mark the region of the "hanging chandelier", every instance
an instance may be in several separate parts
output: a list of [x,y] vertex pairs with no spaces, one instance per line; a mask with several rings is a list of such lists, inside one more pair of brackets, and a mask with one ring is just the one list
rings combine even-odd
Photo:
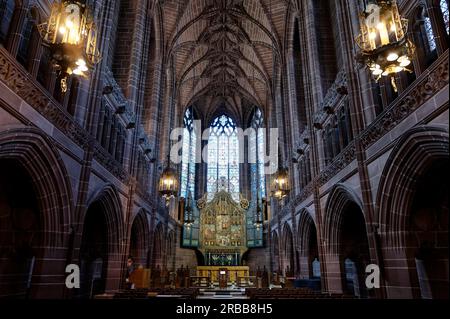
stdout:
[[185,227],[189,229],[195,223],[195,219],[193,215],[193,209],[191,205],[191,199],[192,201],[191,194],[189,191],[188,197],[186,200],[185,214],[184,223]]
[[[254,225],[257,230],[259,230],[263,227],[264,223],[264,220],[263,211],[260,205],[259,195],[258,193],[256,209],[256,213]],[[263,201],[264,203],[264,198]]]
[[177,173],[175,169],[170,166],[170,152],[167,161],[168,161],[167,166],[161,174],[159,181],[159,191],[160,195],[164,198],[167,206],[169,206],[171,199],[176,197],[178,193],[178,182]]
[[273,197],[280,201],[282,200],[289,195],[290,191],[289,173],[287,168],[281,167],[279,167],[277,171],[272,178],[271,188],[271,192],[272,196]]
[[38,26],[39,31],[43,39],[43,43],[50,49],[55,69],[60,72],[61,78],[61,89],[64,94],[67,90],[67,78],[72,75],[82,77],[86,77],[88,72],[98,63],[101,57],[97,47],[97,29],[94,22],[94,18],[84,0],[75,1],[57,1],[52,5],[50,17],[48,21]]
[[364,8],[360,15],[360,20],[361,34],[357,37],[356,42],[360,49],[357,59],[361,64],[366,65],[377,82],[383,77],[391,77],[391,82],[395,90],[397,89],[393,75],[403,71],[412,72],[408,67],[412,62],[413,57],[415,50],[413,43],[407,38],[408,20],[401,17],[395,0],[362,0],[364,4]]

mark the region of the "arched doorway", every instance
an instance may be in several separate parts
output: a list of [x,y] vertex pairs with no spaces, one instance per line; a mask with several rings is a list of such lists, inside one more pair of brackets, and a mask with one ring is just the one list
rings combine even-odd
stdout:
[[0,297],[61,298],[65,291],[64,273],[66,265],[67,244],[69,240],[72,204],[72,193],[63,162],[58,152],[49,139],[44,136],[43,132],[35,128],[14,128],[0,132]]
[[89,205],[84,218],[79,257],[80,263],[81,288],[78,296],[84,298],[91,298],[95,295],[115,291],[119,289],[121,282],[121,269],[123,261],[122,257],[125,252],[124,247],[125,240],[124,235],[124,228],[121,204],[117,192],[113,186],[108,185],[96,195]]
[[289,225],[285,224],[283,231],[283,262],[284,270],[283,268],[284,274],[288,277],[293,277],[294,275],[295,268],[294,257],[294,246],[293,235]]
[[154,232],[153,248],[153,252],[152,265],[155,270],[157,268],[162,269],[164,265],[163,255],[164,233],[161,223],[160,225],[159,223]]
[[141,210],[136,216],[132,224],[130,238],[129,256],[132,256],[136,264],[141,265],[147,267],[148,252],[149,234],[149,228],[145,210]]
[[366,224],[361,202],[357,196],[352,190],[341,184],[337,184],[333,189],[327,201],[324,224],[324,238],[326,243],[327,281],[328,289],[330,292],[351,294],[357,297],[364,298],[368,297],[368,291],[365,285],[365,269],[371,262],[369,245]]
[[80,251],[81,292],[82,297],[90,298],[98,294],[104,293],[106,288],[106,284],[108,264],[108,234],[107,223],[104,210],[100,202],[94,202],[89,208],[86,214]]
[[298,227],[299,241],[299,256],[298,260],[299,268],[298,274],[301,279],[316,279],[320,278],[320,261],[318,247],[316,226],[309,212],[303,209],[300,214]]
[[411,210],[411,216],[409,221],[410,229],[409,239],[410,247],[414,250],[409,253],[414,255],[416,264],[417,277],[422,298],[429,299],[448,299],[449,295],[449,275],[448,236],[449,214],[448,197],[449,185],[448,178],[449,174],[448,161],[444,160],[436,160],[418,179],[415,193]]
[[420,126],[409,131],[399,140],[386,163],[380,182],[377,201],[385,275],[386,291],[388,298],[448,298],[449,274],[448,265],[449,261],[448,252],[448,168],[449,146],[447,130],[438,127]]
[[38,198],[33,185],[32,179],[26,170],[17,161],[9,160],[0,160],[0,274],[1,278],[0,285],[0,297],[8,297],[23,298],[29,296],[36,257],[38,251],[41,243],[41,232],[42,222],[38,205]]
[[344,292],[362,298],[367,297],[367,289],[365,285],[365,267],[370,264],[370,257],[368,240],[364,216],[360,208],[356,203],[350,202],[347,206],[343,213],[343,218],[341,226],[339,242],[339,251],[341,270],[344,282],[343,284]]

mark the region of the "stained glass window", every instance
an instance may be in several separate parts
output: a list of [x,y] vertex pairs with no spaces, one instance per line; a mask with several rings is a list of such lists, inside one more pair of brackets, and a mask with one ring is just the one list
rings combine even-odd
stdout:
[[431,19],[427,16],[425,18],[425,22],[424,26],[425,28],[426,34],[428,41],[429,48],[431,52],[435,50],[436,48],[436,43],[433,30],[432,27]]
[[183,136],[182,159],[181,182],[181,197],[188,198],[189,192],[190,192],[192,197],[195,198],[195,190],[196,158],[196,149],[197,137],[196,132],[194,126],[194,120],[192,108],[188,108],[186,112],[184,118],[184,131]]
[[450,34],[449,19],[449,9],[448,4],[446,0],[441,0],[440,2],[440,6],[444,21],[447,34]]
[[239,195],[240,191],[239,184],[239,141],[236,126],[233,120],[226,115],[222,115],[213,121],[209,131],[208,150],[208,160],[207,185],[208,199],[211,200],[214,196],[222,187],[232,195],[234,200],[239,201]]

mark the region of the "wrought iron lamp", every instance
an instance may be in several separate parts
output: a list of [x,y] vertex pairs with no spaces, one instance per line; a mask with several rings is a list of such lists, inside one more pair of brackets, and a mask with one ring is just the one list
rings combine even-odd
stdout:
[[72,1],[56,1],[52,6],[49,20],[38,27],[40,33],[43,39],[44,44],[50,48],[55,69],[61,73],[61,86],[62,92],[67,92],[67,78],[72,75],[86,77],[88,72],[98,63],[101,57],[97,47],[97,30],[92,13],[84,0]]
[[159,181],[159,187],[158,189],[160,194],[165,200],[166,206],[170,206],[169,205],[171,198],[175,198],[178,193],[178,182],[177,173],[175,169],[170,166],[170,151],[167,160],[167,166],[161,174]]
[[186,228],[190,228],[195,223],[195,219],[193,215],[193,209],[191,205],[192,197],[190,191],[186,200],[185,215],[184,224]]
[[282,200],[289,195],[290,191],[289,175],[288,170],[287,168],[282,167],[281,166],[275,174],[272,181],[272,196],[281,201]]
[[364,4],[363,10],[360,14],[360,20],[361,34],[355,39],[360,49],[357,59],[360,63],[367,66],[371,72],[372,76],[378,81],[383,77],[391,77],[391,82],[395,90],[398,90],[393,75],[400,72],[405,71],[412,72],[408,67],[412,62],[413,57],[415,50],[413,43],[407,38],[408,20],[401,17],[395,0],[362,0]]
[[[255,226],[257,230],[261,229],[263,227],[264,221],[263,211],[260,205],[259,194],[258,192],[256,211],[256,213],[254,226]],[[264,203],[264,198],[263,201]]]

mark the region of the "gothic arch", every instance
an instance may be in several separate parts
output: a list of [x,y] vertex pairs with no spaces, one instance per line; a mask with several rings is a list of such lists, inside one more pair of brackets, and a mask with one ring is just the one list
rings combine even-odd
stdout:
[[310,213],[307,209],[302,209],[298,218],[298,240],[297,245],[299,253],[299,273],[302,278],[309,278],[313,277],[313,273],[312,264],[315,259],[320,260],[318,246],[317,231],[315,222]]
[[149,232],[149,227],[147,217],[147,212],[142,208],[135,216],[131,224],[130,235],[130,244],[129,253],[134,259],[136,263],[145,266],[147,265],[148,254],[150,237]]
[[88,203],[87,207],[88,207],[95,203],[99,203],[103,209],[107,223],[108,233],[109,240],[111,244],[111,253],[116,253],[120,252],[120,248],[121,242],[124,238],[125,234],[125,228],[123,216],[122,205],[118,192],[115,186],[111,184],[107,184],[107,185],[100,189],[93,195]]
[[420,126],[409,131],[398,141],[389,158],[386,162],[385,167],[380,180],[377,197],[377,215],[375,219],[379,221],[380,228],[381,232],[386,234],[386,245],[400,248],[405,246],[405,235],[408,213],[413,201],[414,187],[418,176],[424,172],[437,160],[448,160],[449,150],[448,130],[443,128],[426,126]]
[[77,292],[81,297],[90,298],[96,294],[112,291],[116,291],[119,287],[120,281],[116,278],[120,278],[122,262],[121,256],[124,252],[125,234],[125,227],[123,219],[122,205],[116,188],[112,185],[108,184],[93,194],[87,204],[87,209],[82,218],[82,224],[81,241],[79,253],[81,280],[81,289]]
[[7,159],[17,161],[25,168],[30,175],[39,198],[39,208],[43,218],[42,222],[43,236],[43,246],[48,247],[58,247],[64,245],[71,221],[71,213],[73,208],[72,195],[72,191],[67,172],[64,164],[57,150],[47,136],[39,129],[30,127],[28,128],[13,128],[0,132],[0,159]]
[[[398,141],[386,163],[380,182],[377,199],[377,210],[386,271],[387,291],[389,297],[426,298],[448,298],[448,265],[448,240],[448,184],[446,180],[448,173],[449,141],[447,128],[428,126],[419,126],[409,131]],[[398,272],[398,265],[403,265],[404,269],[408,269],[408,276],[403,275],[401,281]],[[390,263],[392,259],[397,259],[397,266]]]
[[153,241],[152,267],[154,268],[158,268],[162,269],[164,265],[164,247],[165,239],[163,225],[162,223],[159,223],[154,230]]
[[283,263],[282,263],[284,267],[283,271],[285,271],[287,276],[292,276],[295,270],[295,261],[294,263],[295,255],[294,238],[293,233],[289,224],[285,223],[283,227],[282,235],[282,239]]
[[331,191],[326,203],[323,230],[323,235],[324,239],[330,247],[330,252],[335,254],[338,252],[339,232],[343,219],[345,210],[349,204],[353,203],[359,207],[362,213],[362,203],[357,194],[352,190],[343,184],[337,184]]
[[[39,129],[30,127],[9,128],[0,133],[0,203],[0,274],[2,278],[2,287],[1,296],[10,296],[23,297],[27,296],[37,297],[41,296],[52,297],[60,296],[63,292],[64,284],[60,276],[64,274],[65,265],[64,259],[69,241],[72,207],[72,191],[65,166],[56,148],[48,137]],[[46,273],[47,266],[52,265],[53,273]],[[52,289],[47,291],[46,288],[51,285]]]
[[365,268],[370,262],[370,251],[367,230],[367,226],[360,199],[351,189],[342,184],[337,184],[331,192],[327,201],[324,218],[323,233],[323,238],[326,244],[325,251],[325,255],[327,266],[327,289],[331,292],[343,292],[360,297],[368,297],[368,292],[364,284]]

